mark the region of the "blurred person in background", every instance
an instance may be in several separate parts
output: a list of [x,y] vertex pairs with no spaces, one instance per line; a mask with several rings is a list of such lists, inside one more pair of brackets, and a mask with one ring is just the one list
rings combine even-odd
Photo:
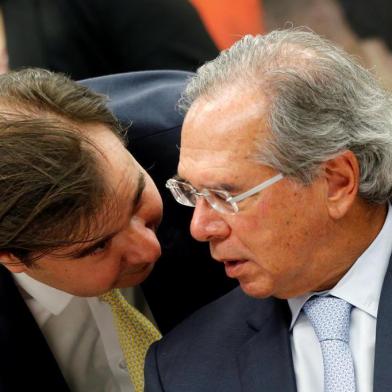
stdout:
[[360,40],[361,50],[360,56],[364,59],[365,66],[373,69],[375,73],[379,76],[384,86],[391,90],[392,86],[392,5],[390,1],[386,0],[377,0],[370,2],[366,0],[339,0],[346,18],[352,29]]
[[392,38],[391,23],[392,11],[390,3],[386,0],[377,0],[376,2],[349,0],[263,0],[265,30],[270,31],[277,29],[281,29],[290,25],[295,27],[304,26],[308,27],[315,32],[335,42],[352,55],[356,56],[365,68],[369,69],[378,77],[385,88],[392,90]]
[[6,46],[5,34],[4,21],[2,11],[0,7],[0,74],[2,74],[8,71],[9,69],[8,58],[8,54]]
[[168,69],[195,70],[199,66],[217,55],[217,49],[205,29],[196,11],[186,0],[149,0],[145,1],[129,0],[36,0],[0,0],[0,6],[3,12],[6,39],[10,69],[28,66],[40,67],[59,72],[64,72],[75,80],[102,75],[141,70]]

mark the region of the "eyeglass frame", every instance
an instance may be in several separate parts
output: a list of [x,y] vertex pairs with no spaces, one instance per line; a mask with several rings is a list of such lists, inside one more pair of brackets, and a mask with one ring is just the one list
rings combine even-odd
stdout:
[[174,189],[179,187],[175,185],[179,183],[184,184],[190,187],[193,195],[205,198],[209,205],[215,210],[221,213],[230,213],[229,211],[219,210],[209,199],[210,192],[218,192],[221,194],[226,196],[225,202],[230,204],[233,210],[231,214],[235,214],[239,212],[239,208],[237,203],[246,199],[258,193],[279,181],[285,177],[282,173],[278,173],[278,174],[268,179],[246,191],[238,195],[232,196],[229,192],[224,190],[210,189],[204,188],[200,191],[198,191],[190,184],[184,181],[178,180],[174,178],[171,178],[167,180],[165,185],[171,192],[174,198],[179,204],[191,207],[195,207],[195,204],[187,204],[180,202],[175,193],[174,194]]

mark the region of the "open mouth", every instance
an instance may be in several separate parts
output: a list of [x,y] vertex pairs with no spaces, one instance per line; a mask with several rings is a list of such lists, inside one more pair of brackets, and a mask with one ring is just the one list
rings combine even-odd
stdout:
[[246,262],[246,260],[229,260],[231,261],[226,261],[225,260],[224,265],[229,267],[233,267],[235,266]]
[[243,267],[248,261],[249,260],[242,259],[244,260],[230,260],[224,261],[225,271],[227,275],[228,276],[234,278],[238,276],[240,274]]

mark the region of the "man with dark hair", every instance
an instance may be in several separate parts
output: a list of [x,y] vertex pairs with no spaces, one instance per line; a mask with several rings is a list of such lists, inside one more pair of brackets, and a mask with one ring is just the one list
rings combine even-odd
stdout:
[[[95,297],[117,288],[123,288],[139,284],[146,278],[160,255],[160,246],[155,234],[162,215],[162,203],[158,192],[150,177],[127,151],[119,123],[105,105],[106,98],[62,76],[39,70],[27,70],[0,76],[0,259],[2,266],[12,273],[20,292],[42,332],[57,362],[48,360],[51,354],[47,349],[41,336],[27,344],[41,366],[47,362],[45,381],[40,384],[55,390],[88,391],[141,390],[130,373],[132,383],[128,377],[124,358],[117,340],[109,306]],[[13,350],[20,355],[18,347],[24,339],[7,343],[9,320],[3,307],[1,327],[5,330],[1,335],[2,343],[1,390],[21,390],[24,381],[31,386],[37,383],[34,377],[16,379],[11,368]],[[28,315],[21,313],[19,329],[28,335],[34,326],[22,319]],[[3,291],[10,306],[12,302],[11,290]]]
[[187,85],[181,104],[186,111],[181,140],[178,175],[166,182],[176,200],[183,205],[194,207],[191,229],[193,237],[209,244],[212,256],[225,267],[227,275],[238,280],[240,287],[196,313],[150,348],[146,362],[146,392],[204,392],[209,391],[240,392],[389,391],[392,385],[391,294],[392,213],[389,201],[392,195],[392,97],[381,88],[373,76],[342,50],[313,33],[292,29],[272,32],[264,36],[247,36],[212,61],[201,67]]
[[[175,171],[178,157],[179,132],[183,117],[174,109],[189,73],[178,71],[152,71],[110,76],[88,80],[78,84],[61,75],[41,70],[25,70],[0,76],[0,350],[0,390],[6,392],[26,390],[81,391],[142,391],[143,352],[135,345],[138,336],[148,336],[134,328],[136,340],[122,330],[119,319],[128,311],[116,288],[138,285],[148,276],[161,251],[155,232],[161,220],[162,201],[149,175],[127,151],[125,139],[130,139],[129,147],[162,188],[165,179]],[[212,291],[209,278],[201,295],[194,294],[195,281],[180,282],[175,272],[182,272],[179,263],[199,261],[193,268],[195,275],[212,270],[212,276],[221,275],[208,267],[205,247],[195,246],[186,232],[188,214],[182,212],[184,207],[168,202],[169,215],[163,220],[161,234],[163,254],[156,275],[143,289],[159,328],[164,333],[187,314],[226,290],[225,285]],[[155,340],[158,334],[146,320],[139,314],[138,319]],[[85,86],[110,96],[108,104],[117,117],[106,107],[106,96],[94,93]],[[134,363],[138,364],[138,378],[132,379]],[[120,313],[113,311],[106,302],[114,308],[121,303]],[[118,303],[112,303],[112,293],[119,299]],[[132,357],[136,347],[138,361]],[[19,362],[23,359],[23,378]],[[116,337],[117,328],[120,333],[120,342]]]

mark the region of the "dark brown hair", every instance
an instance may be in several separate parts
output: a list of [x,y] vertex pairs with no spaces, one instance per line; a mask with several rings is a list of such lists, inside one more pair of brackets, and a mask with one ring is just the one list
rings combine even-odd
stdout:
[[27,264],[47,253],[65,246],[91,240],[92,231],[96,224],[95,218],[102,207],[107,191],[103,175],[97,158],[99,154],[92,143],[83,132],[83,125],[92,124],[103,124],[122,140],[123,134],[119,123],[106,106],[106,97],[96,93],[62,75],[39,69],[28,69],[11,73],[0,75],[0,251],[11,253]]

